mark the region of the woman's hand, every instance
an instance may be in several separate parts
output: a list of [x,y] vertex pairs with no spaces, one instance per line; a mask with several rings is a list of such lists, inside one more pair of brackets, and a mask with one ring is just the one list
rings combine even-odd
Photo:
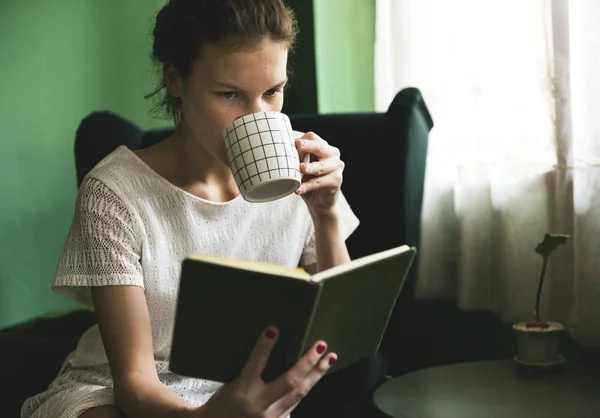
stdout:
[[340,157],[339,149],[330,145],[322,138],[312,132],[308,132],[295,141],[299,152],[301,162],[300,169],[304,176],[302,183],[296,193],[304,198],[311,212],[316,215],[329,215],[335,206],[342,182],[342,176],[344,164]]
[[223,386],[211,397],[207,403],[200,407],[194,417],[201,418],[283,418],[288,416],[337,359],[334,353],[325,354],[327,347],[325,342],[319,341],[288,371],[271,382],[266,383],[260,378],[267,363],[271,352],[277,340],[278,333],[274,328],[268,328],[260,337],[240,375],[233,381]]

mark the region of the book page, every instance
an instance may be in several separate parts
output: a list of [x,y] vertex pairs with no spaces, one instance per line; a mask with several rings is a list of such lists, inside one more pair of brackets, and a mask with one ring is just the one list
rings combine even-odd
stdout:
[[237,259],[232,259],[221,257],[206,255],[190,255],[187,259],[206,262],[245,270],[258,272],[285,277],[295,278],[309,281],[311,276],[302,268],[290,268],[286,266],[257,261]]
[[333,267],[310,276],[310,281],[315,282],[319,282],[330,277],[336,276],[351,270],[364,266],[364,265],[374,263],[380,260],[385,259],[400,253],[406,252],[411,250],[411,247],[404,245],[373,254],[349,261],[350,262]]

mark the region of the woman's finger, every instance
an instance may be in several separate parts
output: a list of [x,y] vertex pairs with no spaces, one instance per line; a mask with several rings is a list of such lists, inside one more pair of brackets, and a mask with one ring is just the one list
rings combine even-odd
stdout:
[[333,194],[337,193],[342,183],[342,172],[337,170],[325,176],[321,176],[309,178],[303,182],[298,189],[297,193],[302,195],[308,193],[319,190],[320,191],[329,190]]
[[250,354],[248,359],[240,375],[240,379],[244,382],[250,383],[258,379],[262,380],[261,376],[267,364],[271,352],[277,340],[279,333],[277,329],[273,327],[269,327],[259,336],[258,340]]
[[300,138],[296,140],[296,145],[299,151],[303,153],[309,153],[315,155],[318,159],[334,156],[339,158],[341,154],[338,148],[330,145],[323,139],[317,135],[311,132],[309,132]]
[[337,170],[344,170],[345,165],[342,161],[336,158],[327,158],[319,160],[312,162],[303,162],[300,166],[302,173],[306,175],[315,176],[323,176],[333,172]]
[[[328,347],[324,341],[317,341],[305,355],[301,357],[295,365],[291,369],[268,384],[265,391],[268,395],[267,399],[269,403],[274,403],[291,392],[293,391],[304,395],[310,388],[305,383],[306,378],[319,363]],[[286,408],[279,411],[282,413],[292,405],[290,403]]]
[[276,416],[285,416],[284,414],[293,410],[304,398],[315,385],[325,374],[337,360],[337,355],[334,353],[329,353],[326,355],[322,356],[319,360],[306,376],[303,380],[302,385],[291,390],[286,394],[274,403],[271,407],[274,411]]

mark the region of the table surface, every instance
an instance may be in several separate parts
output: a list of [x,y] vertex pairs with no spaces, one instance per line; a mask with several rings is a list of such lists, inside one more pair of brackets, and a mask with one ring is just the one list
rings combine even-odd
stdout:
[[461,363],[428,368],[396,377],[381,385],[374,394],[374,402],[381,411],[394,418],[492,418],[503,417],[552,418],[556,417],[579,418],[600,418],[600,372],[566,367],[562,371],[551,373],[521,373],[513,360],[501,360],[499,361]]

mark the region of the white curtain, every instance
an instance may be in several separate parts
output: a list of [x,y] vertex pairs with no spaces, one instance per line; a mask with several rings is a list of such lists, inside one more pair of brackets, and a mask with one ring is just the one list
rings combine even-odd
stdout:
[[377,110],[385,111],[398,90],[411,85],[420,89],[435,122],[430,137],[423,208],[417,290],[418,298],[455,298],[460,309],[483,309],[495,312],[504,322],[531,320],[542,259],[533,250],[546,232],[571,234],[571,240],[553,253],[544,285],[541,313],[544,319],[562,322],[573,337],[584,345],[600,345],[600,59],[600,0],[377,0],[375,85]]

